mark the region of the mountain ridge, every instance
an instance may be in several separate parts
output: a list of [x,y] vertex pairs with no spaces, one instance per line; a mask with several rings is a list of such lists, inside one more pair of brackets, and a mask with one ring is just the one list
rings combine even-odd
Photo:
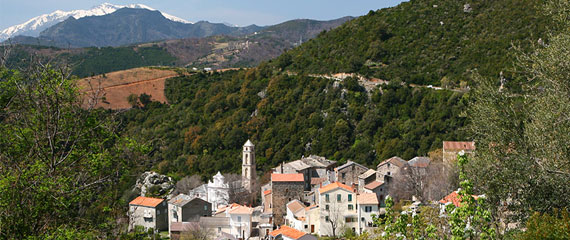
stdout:
[[[104,3],[85,10],[75,10],[67,11],[57,10],[51,13],[45,14],[32,18],[21,24],[11,26],[0,31],[0,42],[19,35],[35,37],[39,36],[40,32],[60,22],[64,21],[70,17],[77,19],[89,16],[99,16],[112,13],[121,8],[136,8],[140,9],[157,10],[143,4],[139,4],[117,5],[108,3]],[[161,12],[161,14],[170,20],[185,23],[191,23],[191,22],[169,14]]]

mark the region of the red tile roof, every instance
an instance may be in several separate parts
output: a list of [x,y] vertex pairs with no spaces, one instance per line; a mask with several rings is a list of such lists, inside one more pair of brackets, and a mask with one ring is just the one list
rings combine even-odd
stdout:
[[342,188],[351,192],[354,192],[354,189],[351,187],[346,185],[339,182],[335,182],[333,183],[332,183],[322,187],[319,191],[321,194],[338,188]]
[[271,181],[274,182],[302,182],[304,181],[304,177],[303,174],[286,174],[272,173],[271,176]]
[[322,183],[326,181],[326,178],[311,178],[311,185],[316,185]]
[[269,233],[270,236],[276,237],[279,235],[287,236],[288,237],[294,239],[298,239],[306,235],[306,233],[300,231],[284,225],[280,227],[280,228]]
[[270,194],[271,194],[271,189],[264,191],[263,194],[264,196]]
[[[461,202],[459,194],[458,195],[457,191],[453,191],[453,192],[446,196],[442,199],[439,202],[443,204],[449,203],[449,202],[453,203],[456,207],[459,207]],[[471,195],[476,199],[479,197],[476,195]]]
[[371,190],[375,189],[383,185],[384,183],[380,181],[374,181],[364,186],[364,188]]
[[475,150],[475,142],[467,142],[449,141],[443,141],[443,149],[450,150]]
[[154,198],[139,196],[130,202],[129,205],[137,205],[149,207],[155,207],[157,206],[164,201],[164,199]]

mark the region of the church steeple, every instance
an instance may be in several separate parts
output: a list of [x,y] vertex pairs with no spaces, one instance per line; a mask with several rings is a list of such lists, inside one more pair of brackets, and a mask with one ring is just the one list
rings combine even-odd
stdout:
[[243,145],[242,158],[242,186],[250,192],[252,191],[252,186],[255,180],[256,175],[255,168],[255,145],[249,140]]

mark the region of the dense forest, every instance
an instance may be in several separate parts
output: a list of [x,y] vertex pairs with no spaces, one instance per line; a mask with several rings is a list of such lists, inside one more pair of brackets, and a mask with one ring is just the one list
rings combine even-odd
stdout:
[[466,123],[461,113],[466,104],[467,94],[444,90],[438,91],[425,88],[414,88],[395,82],[368,93],[353,77],[340,82],[303,75],[295,76],[279,72],[270,65],[263,65],[255,69],[209,74],[205,73],[169,79],[166,83],[166,94],[171,105],[152,104],[124,113],[126,133],[142,141],[149,141],[156,151],[152,157],[159,171],[178,178],[190,174],[213,175],[216,171],[239,172],[241,145],[249,138],[255,143],[259,170],[267,170],[282,162],[298,159],[303,155],[315,154],[343,162],[351,160],[370,166],[395,155],[408,159],[418,156],[426,156],[429,151],[440,148],[443,140],[456,140],[460,128]]
[[498,77],[500,72],[504,70],[506,78],[515,78],[512,74],[513,61],[512,46],[521,46],[525,50],[529,50],[531,43],[546,37],[548,17],[541,13],[541,1],[525,0],[485,1],[461,1],[413,0],[408,2],[404,2],[395,7],[370,12],[365,16],[356,19],[328,32],[322,34],[299,47],[280,56],[276,61],[279,66],[288,69],[313,73],[346,72],[358,72],[388,80],[398,78],[407,83],[442,85],[458,85],[462,82],[472,83],[471,75],[474,70],[485,76]]

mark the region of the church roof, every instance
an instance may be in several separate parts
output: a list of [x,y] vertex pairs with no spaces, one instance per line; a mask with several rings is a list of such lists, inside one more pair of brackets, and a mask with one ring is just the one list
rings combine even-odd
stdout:
[[244,147],[254,147],[254,144],[248,139],[246,143],[245,142]]
[[218,173],[213,177],[215,178],[219,178],[224,179],[225,178],[220,172],[219,170]]

